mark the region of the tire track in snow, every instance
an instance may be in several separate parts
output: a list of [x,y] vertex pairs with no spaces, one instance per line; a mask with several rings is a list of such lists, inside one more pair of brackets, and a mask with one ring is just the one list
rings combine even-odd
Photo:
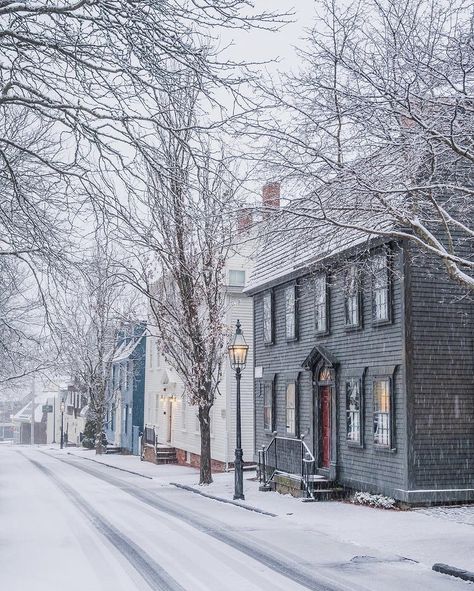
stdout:
[[146,582],[153,591],[185,591],[185,589],[154,560],[136,544],[107,521],[71,487],[58,478],[53,472],[40,463],[22,453],[18,452],[51,480],[78,508],[87,519],[127,560]]
[[53,458],[120,489],[124,492],[146,504],[175,518],[237,550],[287,578],[312,591],[354,591],[361,588],[354,586],[339,585],[327,581],[326,577],[317,578],[311,574],[295,567],[294,562],[281,555],[275,555],[263,549],[258,545],[243,539],[239,536],[232,533],[224,528],[219,530],[210,522],[198,517],[193,513],[186,511],[183,507],[131,486],[124,481],[91,467],[85,466],[71,459],[61,458],[46,452],[39,451],[44,455]]

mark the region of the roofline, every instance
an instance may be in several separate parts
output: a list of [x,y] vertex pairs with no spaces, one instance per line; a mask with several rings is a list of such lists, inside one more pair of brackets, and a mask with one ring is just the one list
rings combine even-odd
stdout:
[[374,236],[353,245],[335,254],[331,254],[316,261],[312,262],[310,259],[298,268],[290,272],[284,274],[274,279],[253,287],[244,288],[243,292],[251,296],[274,287],[293,280],[297,278],[308,274],[335,260],[351,256],[354,252],[361,251],[363,245],[369,245],[370,249],[375,248],[380,245],[386,243],[400,243],[401,241],[389,236]]

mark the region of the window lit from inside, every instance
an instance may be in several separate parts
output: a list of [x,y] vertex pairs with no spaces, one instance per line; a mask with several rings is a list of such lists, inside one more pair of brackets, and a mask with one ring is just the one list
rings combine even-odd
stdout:
[[272,416],[273,396],[273,390],[271,382],[264,382],[263,386],[264,390],[264,430],[271,431],[273,425],[272,420],[273,420]]
[[295,286],[293,285],[286,288],[285,293],[285,302],[286,324],[286,338],[289,340],[296,338],[296,311],[295,306],[296,302],[295,293]]
[[264,341],[266,343],[272,343],[272,296],[270,292],[269,292],[264,295],[263,304],[263,319]]
[[356,379],[351,379],[346,384],[346,397],[347,419],[347,440],[354,443],[361,444],[361,387],[360,380]]
[[327,284],[325,274],[316,276],[314,284],[315,302],[314,300],[315,312],[315,333],[323,333],[327,332]]
[[349,269],[346,275],[345,294],[346,322],[346,326],[359,326],[360,322],[359,297],[358,272],[356,265],[352,265]]
[[296,434],[296,383],[291,383],[287,385],[286,394],[286,430],[287,434],[292,435]]
[[390,411],[391,413],[390,402],[390,380],[386,378],[374,380],[374,391],[373,395],[374,399],[374,444],[390,447],[391,443]]
[[387,262],[387,257],[384,252],[373,257],[372,265],[373,269],[373,294],[374,316],[375,321],[379,322],[388,321],[389,319],[389,278]]
[[244,286],[245,284],[245,271],[243,270],[229,270],[229,286]]

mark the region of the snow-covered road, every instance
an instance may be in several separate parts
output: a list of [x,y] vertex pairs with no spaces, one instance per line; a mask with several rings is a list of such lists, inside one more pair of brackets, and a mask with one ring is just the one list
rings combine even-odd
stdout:
[[77,458],[39,449],[4,447],[0,450],[0,589],[12,591],[77,591],[129,591],[150,589],[168,591],[300,591],[309,589],[324,591],[348,590],[387,591],[428,589],[434,591],[467,589],[467,583],[433,572],[426,567],[394,554],[390,555],[324,534],[316,529],[211,500],[168,485]]

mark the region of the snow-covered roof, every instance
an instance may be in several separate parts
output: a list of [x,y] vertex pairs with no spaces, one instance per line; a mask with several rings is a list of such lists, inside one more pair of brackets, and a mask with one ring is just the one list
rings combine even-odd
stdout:
[[[43,414],[42,409],[42,405],[47,403],[48,399],[52,398],[51,392],[43,392],[35,395],[35,411],[34,415],[35,419],[35,422],[41,422]],[[13,420],[17,422],[31,422],[32,408],[32,401],[30,400],[19,412],[14,415]]]
[[[262,225],[261,237],[254,268],[244,292],[254,293],[295,277],[320,266],[328,259],[361,244],[369,242],[380,232],[388,229],[394,225],[368,198],[363,200],[354,194],[344,197],[344,202],[336,200],[332,188],[325,188],[317,195],[295,200]],[[327,219],[342,221],[343,227],[339,227]],[[357,229],[362,226],[371,230],[373,234]]]
[[118,362],[123,361],[129,358],[136,348],[144,336],[144,332],[142,335],[137,338],[132,339],[124,341],[118,348],[115,352],[113,356],[112,361],[114,363]]

